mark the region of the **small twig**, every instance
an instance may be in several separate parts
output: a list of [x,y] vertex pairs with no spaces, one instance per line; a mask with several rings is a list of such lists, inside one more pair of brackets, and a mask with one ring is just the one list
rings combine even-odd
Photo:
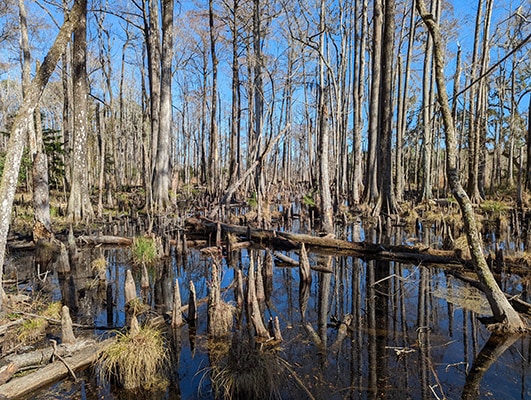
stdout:
[[57,346],[57,341],[53,339],[50,339],[50,343],[51,342],[53,346],[53,350],[52,359],[52,361],[54,357],[57,357],[65,366],[73,378],[75,382],[77,382],[77,378],[74,371],[72,369],[62,356],[58,354],[56,354]]
[[463,361],[463,362],[452,363],[447,365],[445,369],[446,372],[448,372],[449,368],[454,367],[459,367],[459,366],[464,364],[465,365],[465,369],[468,370],[468,363]]

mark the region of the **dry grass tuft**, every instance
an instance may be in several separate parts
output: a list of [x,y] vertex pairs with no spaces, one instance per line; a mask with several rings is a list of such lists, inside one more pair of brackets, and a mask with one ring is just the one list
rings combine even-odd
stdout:
[[103,350],[96,364],[101,378],[108,382],[112,381],[128,390],[141,388],[147,390],[159,388],[167,383],[164,372],[168,358],[163,336],[160,330],[145,326],[141,328],[137,334],[119,334],[115,342]]
[[107,261],[105,257],[101,256],[93,260],[91,264],[91,268],[93,272],[97,275],[98,279],[103,280],[105,280],[106,277]]
[[241,399],[280,399],[280,389],[291,374],[285,362],[280,356],[276,347],[258,346],[254,339],[235,334],[232,341],[222,340],[213,340],[209,342],[209,353],[211,358],[210,377],[215,397],[228,400]]

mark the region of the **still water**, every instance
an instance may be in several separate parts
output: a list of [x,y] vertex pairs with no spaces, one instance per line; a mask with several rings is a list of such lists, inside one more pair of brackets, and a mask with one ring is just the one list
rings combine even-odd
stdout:
[[[197,327],[193,331],[187,324],[175,333],[168,329],[168,346],[172,355],[170,386],[158,392],[129,393],[97,379],[93,371],[85,371],[76,382],[67,379],[28,397],[34,399],[214,399],[212,378],[220,370],[246,385],[255,385],[250,391],[256,399],[450,399],[469,398],[492,399],[531,399],[531,343],[528,336],[500,338],[491,335],[477,318],[490,314],[482,294],[447,274],[444,269],[431,266],[403,264],[390,261],[364,260],[350,256],[325,255],[309,252],[310,264],[331,266],[333,273],[311,272],[311,282],[301,285],[298,268],[287,266],[275,258],[272,278],[264,280],[265,299],[261,304],[263,321],[278,317],[283,338],[280,344],[257,343],[247,318],[237,319],[232,338],[223,343],[213,343],[207,336],[207,302],[199,302]],[[97,335],[109,335],[109,329],[125,326],[124,284],[125,270],[131,269],[139,287],[140,271],[131,266],[129,249],[100,249],[85,250],[79,263],[69,276],[51,275],[46,288],[56,300],[63,300],[73,311],[75,322],[102,327],[93,332]],[[150,268],[150,287],[137,293],[159,314],[167,313],[171,308],[174,281],[178,279],[183,303],[187,303],[189,282],[194,281],[198,301],[208,295],[210,257],[192,249],[186,257],[173,257]],[[225,301],[235,304],[235,271],[240,268],[246,278],[252,257],[254,266],[264,265],[267,249],[244,249],[222,259],[222,296]],[[106,281],[98,283],[90,267],[91,260],[102,255],[107,259]],[[297,252],[283,253],[297,260]]]

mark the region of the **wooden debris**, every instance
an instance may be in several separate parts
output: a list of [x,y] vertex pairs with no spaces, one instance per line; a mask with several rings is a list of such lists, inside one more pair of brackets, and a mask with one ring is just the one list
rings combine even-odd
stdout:
[[183,321],[181,309],[181,298],[178,279],[176,279],[174,286],[173,306],[172,313],[172,322],[171,324],[174,329],[183,325]]
[[97,236],[78,236],[77,241],[85,244],[96,245],[109,245],[124,246],[128,246],[133,243],[133,239],[131,238],[117,236],[105,235],[101,235]]
[[62,343],[67,344],[71,344],[75,343],[76,339],[74,335],[72,324],[72,320],[70,315],[68,306],[64,305],[62,308],[62,316],[61,320],[62,334]]
[[147,267],[144,262],[142,266],[141,285],[141,289],[143,289],[144,290],[149,288],[150,287],[149,276],[147,268]]
[[18,368],[14,362],[12,362],[6,365],[5,365],[0,368],[0,385],[2,385],[8,381],[16,372]]
[[[30,374],[16,378],[0,386],[0,398],[16,398],[30,393],[42,387],[46,386],[66,377],[70,372],[61,361],[56,361]],[[93,363],[97,358],[101,350],[115,339],[108,339],[104,341],[88,344],[69,356],[65,355],[60,355],[68,364],[73,371],[79,370]],[[49,361],[53,351],[51,348],[49,355],[45,360]],[[56,354],[60,354],[59,350]],[[61,345],[58,350],[62,347]]]
[[131,270],[128,269],[126,272],[125,284],[125,300],[126,304],[130,303],[133,299],[137,298],[136,287],[134,280],[132,276]]
[[256,294],[256,275],[254,269],[255,268],[254,253],[250,252],[250,257],[248,279],[248,299],[250,318],[256,331],[256,335],[261,338],[269,339],[269,333],[264,324],[262,317],[261,312]]
[[281,333],[279,320],[277,315],[274,319],[270,317],[268,324],[268,328],[270,336],[274,338],[275,341],[279,342],[283,340],[282,334]]
[[208,332],[211,337],[218,338],[227,337],[230,333],[232,329],[233,319],[233,308],[221,299],[221,281],[218,260],[213,257],[211,264],[211,278],[210,289],[208,299]]
[[243,274],[240,268],[237,268],[236,271],[237,288],[236,299],[237,305],[240,310],[242,309],[244,301],[244,295],[243,278]]
[[132,338],[133,337],[140,333],[140,326],[138,320],[135,315],[133,315],[130,322],[130,332],[129,332]]
[[[366,242],[351,242],[327,236],[316,236],[247,227],[221,223],[220,225],[223,230],[237,236],[242,240],[251,240],[256,243],[268,247],[273,247],[288,250],[295,250],[300,248],[302,243],[307,247],[316,247],[323,251],[331,251],[335,254],[346,254],[371,259],[375,258],[388,260],[414,262],[446,264],[466,264],[469,260],[462,259],[453,250],[441,250],[401,245],[395,246],[387,246]],[[186,222],[190,234],[206,235],[208,233],[213,233],[217,227],[217,223],[206,219],[189,218]]]
[[311,284],[312,278],[310,269],[310,265],[308,257],[304,243],[302,243],[301,248],[299,254],[299,266],[300,282],[305,282],[309,284]]
[[195,286],[192,280],[190,280],[189,285],[189,292],[188,311],[188,315],[187,319],[189,323],[190,324],[194,326],[195,326],[197,318],[197,308],[196,291]]

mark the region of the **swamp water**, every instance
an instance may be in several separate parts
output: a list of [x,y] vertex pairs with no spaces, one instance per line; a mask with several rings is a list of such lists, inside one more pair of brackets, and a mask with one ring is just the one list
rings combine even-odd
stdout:
[[[298,269],[275,261],[272,278],[263,280],[266,298],[262,305],[263,321],[278,317],[283,338],[281,344],[258,343],[253,337],[254,330],[244,316],[233,328],[233,337],[225,342],[211,342],[206,335],[207,309],[206,298],[208,293],[210,257],[192,248],[185,259],[174,256],[149,270],[150,287],[137,293],[160,315],[171,309],[174,281],[179,279],[182,302],[187,304],[189,281],[194,282],[199,302],[196,329],[186,325],[175,333],[168,327],[168,347],[171,354],[170,386],[160,391],[131,393],[99,380],[93,370],[86,370],[75,382],[69,378],[31,395],[30,399],[213,399],[216,386],[241,385],[244,399],[368,399],[372,398],[415,399],[469,398],[502,399],[531,399],[531,342],[529,336],[500,338],[491,335],[476,318],[489,312],[482,294],[447,274],[441,268],[376,260],[364,260],[350,256],[309,253],[310,264],[331,266],[333,274],[312,270],[310,284],[300,285]],[[77,336],[92,334],[104,336],[125,325],[124,282],[126,269],[131,269],[139,288],[140,269],[131,266],[131,250],[124,248],[95,248],[81,252],[78,264],[70,274],[60,277],[56,272],[47,278],[44,288],[54,300],[61,300],[70,307],[74,322],[101,327],[95,331],[75,330]],[[246,279],[251,258],[254,265],[263,265],[267,249],[243,249],[222,260],[222,298],[235,305],[235,270],[241,269]],[[32,255],[9,262],[5,275],[14,273],[15,267],[20,280],[32,273]],[[106,280],[99,283],[90,267],[92,260],[102,256],[107,260]],[[296,252],[283,253],[297,260]]]

